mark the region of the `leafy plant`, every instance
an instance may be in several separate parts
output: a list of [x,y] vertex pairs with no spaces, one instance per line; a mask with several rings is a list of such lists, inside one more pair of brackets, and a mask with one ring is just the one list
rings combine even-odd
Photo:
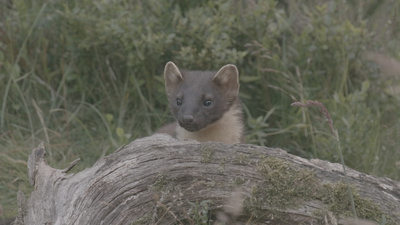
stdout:
[[199,203],[197,203],[189,202],[190,206],[191,206],[189,210],[188,211],[189,217],[193,220],[194,224],[200,224],[205,225],[210,224],[210,204],[213,202],[210,200],[204,200]]

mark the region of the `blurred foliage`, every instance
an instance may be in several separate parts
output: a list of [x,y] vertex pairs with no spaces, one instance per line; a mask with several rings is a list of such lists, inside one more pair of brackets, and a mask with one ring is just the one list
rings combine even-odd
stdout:
[[162,125],[173,120],[168,111],[162,75],[165,63],[172,60],[181,68],[201,70],[216,70],[228,63],[236,64],[240,70],[241,94],[246,115],[247,130],[246,137],[248,143],[284,148],[291,153],[310,158],[315,157],[338,162],[335,143],[323,118],[316,110],[289,107],[292,101],[319,100],[329,109],[341,138],[344,156],[347,165],[363,172],[399,180],[400,150],[400,97],[386,90],[400,87],[399,70],[396,75],[388,75],[378,62],[364,57],[365,52],[381,52],[396,60],[400,59],[399,2],[386,0],[349,1],[339,0],[320,1],[226,0],[185,1],[181,0],[101,0],[97,1],[87,0],[9,0],[0,3],[0,153],[1,157],[0,194],[1,219],[15,215],[16,191],[21,189],[29,193],[25,163],[31,149],[43,141],[47,147],[49,164],[60,169],[79,156],[82,160],[74,171],[90,166],[100,157],[137,138],[149,135]]

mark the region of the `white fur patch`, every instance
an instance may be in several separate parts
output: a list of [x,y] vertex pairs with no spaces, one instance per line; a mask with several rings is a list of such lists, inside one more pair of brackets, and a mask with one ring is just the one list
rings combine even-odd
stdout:
[[242,138],[243,126],[242,120],[240,116],[241,112],[240,107],[233,105],[231,109],[224,114],[222,118],[215,122],[216,123],[211,124],[199,131],[194,132],[190,132],[181,127],[178,124],[176,130],[177,137],[179,140],[192,139],[196,140],[200,142],[214,141],[228,143],[240,143]]

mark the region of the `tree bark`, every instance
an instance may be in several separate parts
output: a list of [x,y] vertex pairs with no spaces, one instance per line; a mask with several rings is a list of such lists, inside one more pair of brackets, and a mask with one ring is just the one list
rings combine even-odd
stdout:
[[75,174],[67,172],[78,162],[73,162],[70,167],[62,170],[51,168],[44,160],[45,150],[43,144],[34,149],[28,160],[29,178],[31,183],[35,188],[27,201],[21,191],[18,195],[19,213],[14,224],[167,224],[356,224],[345,218],[353,217],[349,195],[349,189],[353,195],[357,217],[369,220],[357,224],[375,224],[385,219],[387,224],[400,224],[400,183],[386,178],[380,178],[358,172],[349,168],[346,169],[350,188],[348,188],[341,164],[316,159],[308,160],[290,154],[280,149],[262,147],[244,144],[231,145],[213,142],[201,143],[193,141],[179,141],[161,133],[150,137],[138,139],[96,162],[93,166]]

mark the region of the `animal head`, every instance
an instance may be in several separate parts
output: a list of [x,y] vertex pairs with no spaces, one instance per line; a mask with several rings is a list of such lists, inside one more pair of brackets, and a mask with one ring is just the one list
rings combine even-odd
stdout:
[[218,72],[204,71],[189,71],[181,70],[172,62],[168,62],[165,67],[164,71],[165,85],[171,111],[177,120],[180,126],[188,131],[193,132],[198,131],[215,122],[223,116],[237,100],[239,89],[239,75],[236,66],[230,64],[223,66]]

